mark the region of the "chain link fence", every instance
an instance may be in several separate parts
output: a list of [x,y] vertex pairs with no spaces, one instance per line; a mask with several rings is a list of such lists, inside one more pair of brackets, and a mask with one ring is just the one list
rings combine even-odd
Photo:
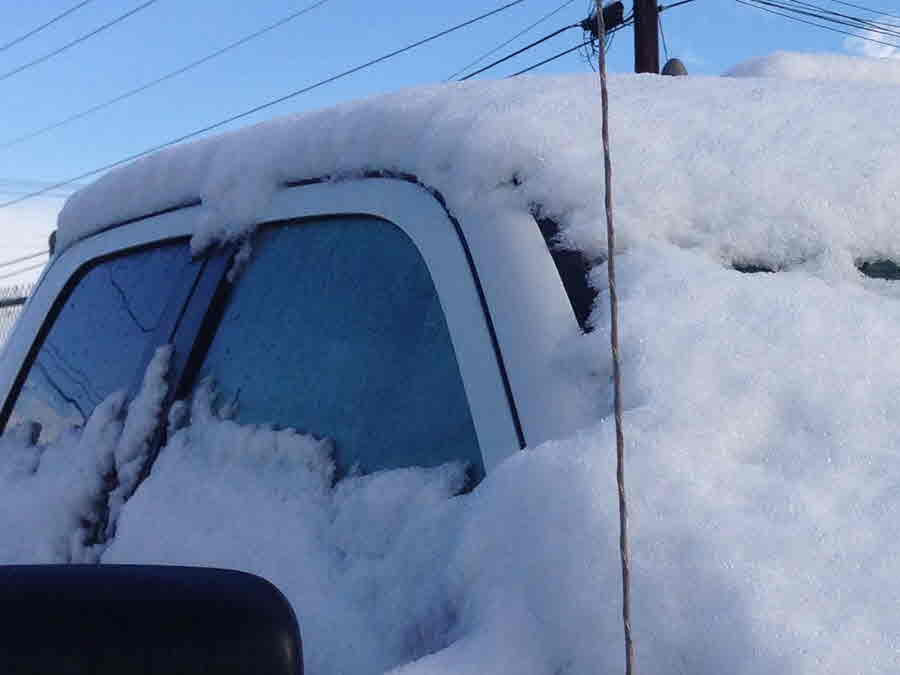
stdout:
[[27,299],[30,295],[34,287],[34,283],[29,283],[3,287],[0,287],[0,346],[4,343],[11,332],[20,313]]

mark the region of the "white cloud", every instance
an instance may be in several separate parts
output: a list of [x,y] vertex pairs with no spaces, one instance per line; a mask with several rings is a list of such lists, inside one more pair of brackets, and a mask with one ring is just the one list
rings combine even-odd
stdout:
[[[900,39],[894,39],[881,33],[864,30],[857,30],[855,36],[845,38],[843,42],[845,49],[852,53],[870,58],[900,60],[900,46],[894,46],[885,43],[895,42],[900,45]],[[892,16],[881,16],[873,20],[877,23],[900,27],[900,19]]]

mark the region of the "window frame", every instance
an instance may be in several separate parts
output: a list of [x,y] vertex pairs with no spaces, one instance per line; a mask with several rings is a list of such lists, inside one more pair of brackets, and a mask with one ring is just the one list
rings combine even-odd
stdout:
[[387,178],[365,178],[349,181],[304,183],[276,193],[257,227],[264,227],[283,222],[319,219],[341,216],[366,216],[389,222],[406,234],[418,250],[431,276],[447,324],[479,444],[486,473],[508,456],[525,445],[514,398],[508,382],[502,354],[494,332],[489,308],[464,234],[435,197],[418,184]]
[[[255,226],[260,227],[277,222],[336,216],[369,216],[392,222],[412,240],[429,270],[446,319],[481,451],[486,472],[526,444],[492,317],[491,304],[485,296],[475,259],[478,253],[470,250],[466,235],[436,196],[418,184],[387,178],[368,178],[338,182],[317,182],[278,191]],[[0,395],[4,399],[2,430],[40,341],[51,326],[66,291],[77,281],[78,270],[104,257],[190,235],[210,212],[203,203],[147,216],[119,227],[112,226],[69,247],[50,262],[0,357]],[[209,297],[192,298],[189,305],[206,317],[215,310],[211,303],[229,268],[224,263],[236,247],[215,248],[212,254],[220,261],[210,272],[222,278],[208,277],[204,286]],[[174,337],[177,352],[186,356],[202,338],[201,333],[177,331]],[[184,359],[176,358],[172,392],[179,386],[186,374]]]
[[[175,211],[149,218],[139,227],[110,229],[77,243],[52,260],[42,274],[0,356],[0,390],[3,396],[3,405],[0,411],[0,433],[4,433],[13,408],[23,385],[44,342],[70,295],[84,276],[96,265],[117,257],[182,240],[187,241],[191,233],[179,221],[198,214],[190,214],[190,209],[183,209],[180,218]],[[169,341],[179,322],[179,313],[170,296],[159,325],[150,339],[147,350],[140,357],[144,365],[149,362],[156,347]],[[140,382],[123,383],[122,387],[130,396],[134,394]],[[206,262],[198,272],[198,280],[206,273]]]

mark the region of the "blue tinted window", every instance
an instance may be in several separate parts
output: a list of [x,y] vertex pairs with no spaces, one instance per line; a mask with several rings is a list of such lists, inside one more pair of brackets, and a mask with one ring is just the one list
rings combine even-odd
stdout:
[[254,257],[235,285],[200,373],[213,378],[224,402],[235,401],[238,421],[287,426],[335,441],[337,465],[344,471],[356,466],[364,472],[393,467],[440,464],[454,459],[468,462],[477,479],[483,474],[482,460],[446,322],[428,270],[411,240],[396,226],[375,218],[343,217],[266,229],[254,241]]
[[41,441],[53,440],[66,428],[83,425],[98,403],[115,391],[128,390],[140,376],[168,300],[178,283],[183,283],[200,265],[192,262],[187,242],[179,242],[141,250],[100,262],[89,268],[71,290],[39,350],[17,399],[8,426],[27,419],[41,422],[42,428]]

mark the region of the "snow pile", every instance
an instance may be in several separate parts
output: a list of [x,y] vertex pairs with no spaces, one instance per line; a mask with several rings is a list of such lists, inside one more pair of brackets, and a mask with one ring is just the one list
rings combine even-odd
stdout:
[[[859,283],[855,267],[807,265],[787,273],[746,275],[714,265],[702,255],[657,243],[620,255],[628,474],[632,514],[634,618],[640,672],[736,673],[896,672],[897,668],[900,540],[900,426],[900,356],[895,347],[900,308],[888,282]],[[344,480],[333,487],[328,444],[290,431],[238,425],[213,414],[208,391],[195,397],[191,421],[174,434],[148,479],[124,507],[116,538],[101,561],[185,563],[228,566],[262,574],[284,589],[299,615],[310,672],[405,673],[591,673],[620,671],[621,658],[613,429],[608,417],[569,438],[520,453],[503,463],[471,494],[450,498],[462,483],[461,467],[392,471]],[[608,336],[602,324],[580,344],[577,356],[603,380],[609,375]]]
[[[900,357],[895,348],[900,309],[888,281],[860,283],[853,267],[809,264],[782,274],[743,275],[668,244],[652,244],[619,256],[632,529],[634,622],[641,672],[740,673],[896,672],[899,589],[895,579],[900,550],[900,472],[895,455],[900,443]],[[399,470],[346,478],[334,487],[329,443],[290,431],[236,424],[215,414],[208,387],[194,396],[189,420],[182,403],[170,417],[170,436],[149,477],[124,505],[110,547],[67,554],[69,541],[81,541],[83,522],[113,455],[132,459],[146,436],[139,434],[126,453],[115,397],[96,411],[81,437],[63,451],[52,446],[33,454],[7,437],[4,470],[3,560],[14,561],[99,559],[103,562],[156,562],[226,566],[262,574],[284,590],[299,615],[310,673],[572,673],[617,672],[621,662],[613,429],[608,417],[568,438],[519,453],[497,467],[472,494],[453,497],[463,483],[462,466]],[[609,375],[608,338],[603,323],[574,350],[568,345],[559,358],[578,359],[603,382]],[[162,366],[158,355],[124,426],[138,428],[157,411]],[[97,448],[106,448],[103,463],[90,458]],[[603,316],[605,292],[596,311]]]
[[128,406],[122,392],[112,394],[94,410],[84,428],[67,430],[53,443],[39,444],[40,428],[36,423],[25,421],[0,438],[0,487],[3,497],[0,501],[0,564],[26,563],[95,562],[102,548],[99,544],[114,529],[123,499],[136,487],[138,475],[136,468],[143,464],[166,391],[165,376],[171,355],[169,346],[159,349],[148,367],[140,392]]
[[[895,59],[881,59],[849,56],[836,53],[810,53],[776,52],[770,55],[742,63],[728,70],[726,76],[750,78],[774,78],[790,80],[819,80],[825,82],[847,82],[868,83],[874,85],[900,85],[900,63]],[[878,46],[867,42],[859,41],[866,45]]]
[[545,673],[570,663],[573,672],[595,672],[586,659],[602,658],[614,636],[615,618],[614,534],[607,530],[613,512],[596,504],[612,507],[600,475],[582,459],[551,450],[514,458],[475,493],[450,499],[464,485],[464,467],[452,464],[432,469],[407,469],[346,478],[333,488],[329,444],[291,431],[239,425],[212,414],[207,389],[194,398],[191,424],[177,432],[161,454],[152,474],[124,508],[117,536],[101,562],[151,562],[230,566],[267,576],[288,595],[301,621],[307,670],[316,673],[378,673],[420,658],[410,672],[490,672]]
[[255,572],[275,582],[293,603],[302,625],[306,668],[313,673],[375,673],[447,645],[454,607],[441,583],[454,536],[440,524],[460,508],[446,500],[464,485],[464,467],[451,465],[437,469],[397,471],[345,479],[332,490],[333,468],[330,443],[288,430],[239,425],[213,414],[207,387],[196,393],[191,409],[191,424],[175,434],[158,459],[150,476],[124,508],[116,538],[101,562],[156,562],[227,566]]

